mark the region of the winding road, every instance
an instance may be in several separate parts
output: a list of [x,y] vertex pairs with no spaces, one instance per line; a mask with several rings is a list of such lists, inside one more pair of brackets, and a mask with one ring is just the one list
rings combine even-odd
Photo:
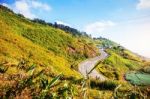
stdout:
[[[101,55],[90,59],[88,59],[79,64],[79,72],[86,78],[87,77],[87,73],[89,73],[94,67],[98,61],[103,60],[106,58],[107,58],[108,54],[102,49],[100,49],[100,51]],[[103,75],[98,72],[94,69],[89,75],[89,77],[93,78],[98,79],[101,81],[105,81],[107,78]]]

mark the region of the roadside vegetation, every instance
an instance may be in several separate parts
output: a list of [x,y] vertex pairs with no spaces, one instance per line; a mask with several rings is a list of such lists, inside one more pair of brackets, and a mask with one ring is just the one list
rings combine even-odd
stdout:
[[[149,73],[149,65],[143,62],[138,56],[127,50],[123,48],[119,45],[104,38],[92,39],[89,34],[88,36],[85,32],[81,32],[73,28],[55,23],[54,24],[45,22],[45,21],[38,19],[31,20],[26,18],[20,14],[16,14],[12,11],[5,7],[0,5],[0,98],[5,99],[20,98],[33,99],[48,99],[46,98],[55,99],[94,99],[111,99],[122,99],[123,96],[126,99],[147,98],[149,90],[147,87],[141,87],[133,85],[125,81],[124,76],[125,72],[132,70],[138,70],[142,66],[146,66],[139,70]],[[106,48],[106,51],[110,56],[102,62],[98,63],[96,68],[98,72],[102,74],[108,78],[108,80],[103,82],[87,77],[87,79],[83,78],[78,71],[78,64],[82,61],[88,58],[94,57],[100,55],[98,47]]]
[[84,99],[91,98],[97,98],[108,99],[112,98],[113,99],[128,98],[130,99],[143,98],[147,99],[149,96],[148,92],[149,92],[147,88],[140,87],[136,86],[133,86],[127,82],[115,80],[109,80],[102,82],[95,79],[86,78],[88,79],[81,78],[79,79],[72,77],[67,77],[65,76],[61,73],[57,75],[53,74],[47,70],[47,68],[40,70],[37,69],[35,64],[30,65],[25,62],[20,62],[17,67],[18,72],[11,74],[9,73],[9,69],[8,67],[4,67],[0,69],[0,76],[1,80],[0,93],[1,98],[27,98],[29,99],[34,98],[38,99],[53,98],[51,99],[60,98],[64,98],[66,99],[71,98],[75,98],[80,99],[80,98]]
[[126,79],[132,83],[133,84],[135,84],[141,86],[149,86],[150,84],[150,68],[149,63],[145,63],[145,66],[136,71],[131,71],[126,74]]
[[[124,77],[126,72],[129,71],[133,70],[137,70],[144,66],[145,64],[142,60],[141,58],[134,54],[130,51],[124,48],[119,45],[117,47],[117,43],[113,44],[113,43],[112,41],[109,45],[107,41],[106,44],[106,46],[104,42],[102,42],[106,49],[105,50],[108,54],[108,58],[106,59],[102,62],[96,67],[97,71],[98,71],[102,74],[109,78],[110,79],[118,80],[122,80],[126,79]],[[100,40],[99,41],[100,43]]]

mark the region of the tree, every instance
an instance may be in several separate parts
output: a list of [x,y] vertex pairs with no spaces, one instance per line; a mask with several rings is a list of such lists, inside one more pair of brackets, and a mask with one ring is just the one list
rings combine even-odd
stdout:
[[31,21],[38,23],[45,25],[47,25],[47,24],[44,20],[36,18],[35,19]]

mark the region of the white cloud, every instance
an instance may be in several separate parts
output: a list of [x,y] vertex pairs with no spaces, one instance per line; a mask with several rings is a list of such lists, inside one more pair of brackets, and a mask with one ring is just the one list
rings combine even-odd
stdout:
[[11,8],[8,4],[4,3],[1,4],[6,7]]
[[90,35],[95,36],[99,36],[99,34],[103,32],[105,30],[113,26],[115,26],[115,23],[111,21],[98,21],[100,22],[95,22],[87,25],[84,27],[84,31],[88,33],[93,33]]
[[12,4],[8,4],[4,3],[3,5],[13,10],[14,12],[22,14],[26,17],[32,19],[37,17],[33,12],[33,10],[36,10],[37,12],[42,10],[45,11],[50,11],[51,9],[52,8],[48,5],[44,3],[42,3],[36,0],[17,0]]
[[31,9],[29,8],[31,8],[29,4],[27,4],[29,3],[24,0],[20,0],[22,1],[16,1],[14,4],[15,7],[13,9],[15,12],[23,14],[25,17],[30,18],[31,18],[31,19],[36,17],[36,15],[32,14]]
[[137,5],[137,9],[150,9],[150,0],[139,0],[139,3]]
[[71,26],[71,25],[62,21],[56,21],[57,24],[61,24],[67,26]]
[[49,11],[51,10],[51,7],[48,5],[47,4],[35,1],[32,1],[32,6],[35,8],[39,8]]
[[[149,29],[150,23],[148,22],[146,22],[144,23],[132,25],[129,25],[124,27],[121,29],[119,30],[125,30],[121,32],[120,33],[125,34],[121,37],[120,35],[120,42],[124,42],[120,44],[126,45],[124,46],[126,47],[133,51],[150,58],[150,48],[149,44],[150,40],[150,27]],[[119,33],[117,34],[119,35]]]
[[135,22],[122,24],[117,23],[117,26],[115,26],[110,29],[107,30],[109,31],[103,31],[105,32],[100,34],[102,35],[100,36],[108,38],[120,44],[130,50],[139,54],[150,58],[150,44],[149,46],[150,38],[150,27],[149,29],[150,23],[150,19],[146,19],[146,20]]

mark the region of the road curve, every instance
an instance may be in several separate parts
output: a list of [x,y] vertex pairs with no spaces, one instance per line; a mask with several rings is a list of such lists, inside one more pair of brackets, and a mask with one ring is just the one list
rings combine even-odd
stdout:
[[[98,61],[103,60],[106,58],[107,58],[108,54],[102,49],[100,49],[101,55],[90,59],[88,59],[84,61],[79,64],[79,71],[86,79],[87,76],[87,72],[88,74],[91,70],[92,69],[93,69],[95,65]],[[94,69],[89,75],[89,77],[101,80],[101,81],[105,81],[106,79],[106,77],[99,73]]]

